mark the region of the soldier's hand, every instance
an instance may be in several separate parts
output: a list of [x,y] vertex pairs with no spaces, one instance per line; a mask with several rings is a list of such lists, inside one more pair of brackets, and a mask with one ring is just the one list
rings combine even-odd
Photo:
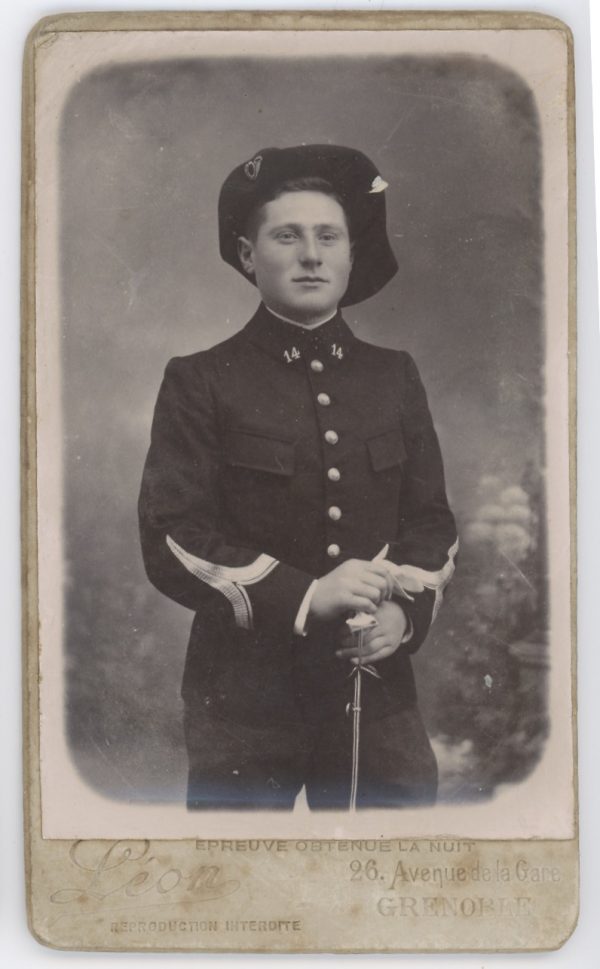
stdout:
[[399,647],[407,628],[407,618],[401,606],[396,601],[383,601],[374,614],[378,624],[363,631],[361,648],[359,651],[359,637],[348,630],[341,637],[342,648],[336,651],[336,656],[342,659],[349,659],[356,665],[360,658],[363,663],[373,663],[392,655]]
[[393,583],[386,566],[380,562],[352,559],[345,562],[318,580],[312,598],[308,616],[324,621],[331,620],[349,612],[360,611],[375,614],[379,604],[392,594]]

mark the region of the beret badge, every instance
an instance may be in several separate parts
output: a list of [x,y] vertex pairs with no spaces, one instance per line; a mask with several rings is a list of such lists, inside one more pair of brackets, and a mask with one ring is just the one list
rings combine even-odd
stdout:
[[252,181],[255,181],[259,174],[263,159],[261,155],[257,155],[252,159],[246,162],[244,166],[244,172],[247,178]]

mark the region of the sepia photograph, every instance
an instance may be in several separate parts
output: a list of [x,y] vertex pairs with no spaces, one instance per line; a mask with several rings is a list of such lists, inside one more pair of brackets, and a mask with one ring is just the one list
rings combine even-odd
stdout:
[[525,782],[542,760],[550,728],[545,359],[549,337],[545,315],[541,129],[535,94],[520,73],[486,54],[348,53],[344,56],[282,55],[271,45],[268,58],[246,54],[113,60],[85,72],[66,93],[57,118],[57,228],[59,248],[62,542],[62,641],[66,746],[75,771],[86,785],[114,801],[182,804],[192,809],[293,809],[298,796],[312,810],[490,803],[499,790]]
[[35,89],[36,275],[35,372],[40,710],[40,812],[44,839],[371,839],[445,837],[461,851],[470,839],[574,839],[572,696],[570,314],[571,310],[569,40],[559,21],[534,17],[519,29],[437,29],[434,15],[427,29],[259,29],[137,29],[116,23],[94,31],[78,20],[37,39]]

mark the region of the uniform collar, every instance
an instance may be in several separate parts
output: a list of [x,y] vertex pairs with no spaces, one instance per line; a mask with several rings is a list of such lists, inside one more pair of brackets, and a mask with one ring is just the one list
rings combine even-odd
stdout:
[[317,327],[309,329],[287,322],[271,313],[262,302],[253,317],[247,325],[244,331],[252,342],[284,365],[298,364],[306,355],[311,359],[317,356],[341,363],[350,352],[356,338],[344,320],[339,310],[333,317]]
[[297,328],[314,331],[327,322],[335,317],[338,311],[331,313],[324,319],[316,323],[305,325],[293,320],[286,318],[265,304],[263,304],[268,312],[270,314],[283,322],[289,323]]

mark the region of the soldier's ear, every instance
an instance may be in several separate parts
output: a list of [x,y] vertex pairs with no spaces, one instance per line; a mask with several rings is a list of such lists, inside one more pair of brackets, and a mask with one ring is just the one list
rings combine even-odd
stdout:
[[239,236],[237,242],[238,256],[243,269],[246,273],[250,274],[254,273],[253,248],[252,244],[247,237]]

